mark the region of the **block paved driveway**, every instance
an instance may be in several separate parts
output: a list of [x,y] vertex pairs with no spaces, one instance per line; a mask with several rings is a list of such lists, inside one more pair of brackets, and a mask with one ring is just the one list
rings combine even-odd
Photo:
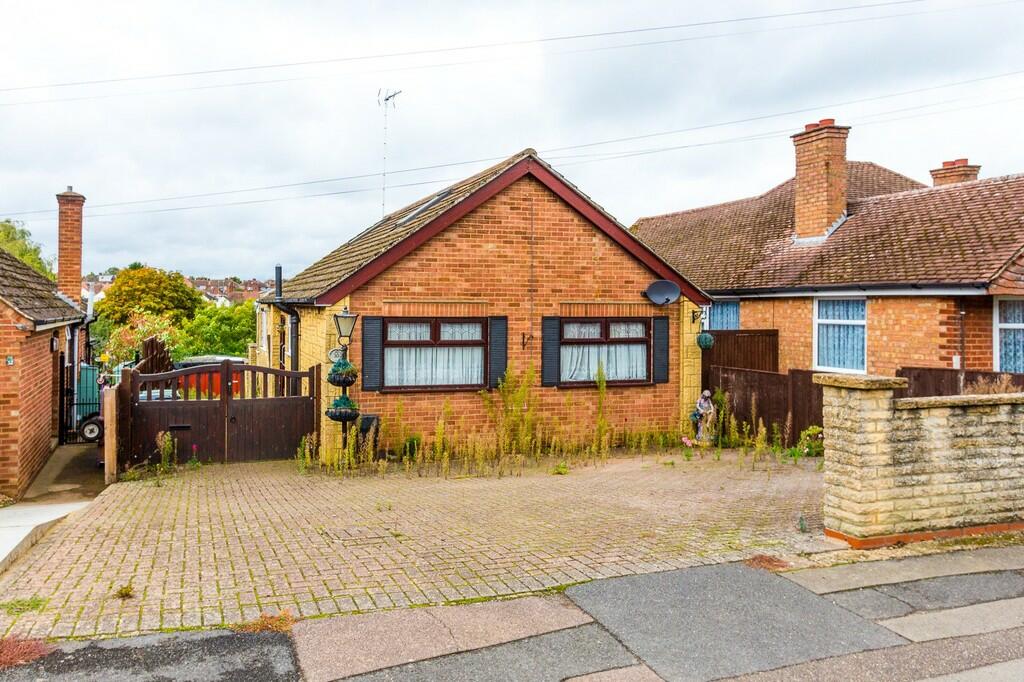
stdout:
[[[65,519],[0,577],[0,600],[39,596],[47,601],[42,609],[13,616],[0,611],[0,631],[38,637],[113,636],[187,627],[216,627],[252,619],[262,611],[286,609],[305,617],[454,602],[530,592],[588,580],[735,560],[756,554],[796,552],[821,543],[822,476],[813,462],[760,465],[756,472],[727,454],[721,461],[675,458],[671,467],[650,458],[614,460],[597,468],[574,469],[567,477],[529,471],[522,478],[450,480],[396,476],[344,480],[321,475],[299,475],[290,461],[216,465],[179,473],[159,486],[150,481],[114,484],[89,506]],[[122,601],[113,593],[130,582],[135,596]],[[797,530],[802,515],[809,533]]]

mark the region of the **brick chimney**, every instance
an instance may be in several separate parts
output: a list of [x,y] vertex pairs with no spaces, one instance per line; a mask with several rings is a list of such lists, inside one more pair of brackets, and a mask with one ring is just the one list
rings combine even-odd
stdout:
[[822,237],[847,211],[847,180],[846,141],[850,127],[835,125],[834,119],[822,119],[818,123],[808,123],[803,131],[792,136],[795,147],[796,165],[794,207],[795,236],[799,238]]
[[58,235],[57,290],[77,302],[81,304],[82,252],[82,229],[83,223],[82,214],[85,197],[74,191],[69,184],[66,191],[56,195],[58,203]]
[[933,179],[933,183],[935,187],[946,185],[977,180],[980,169],[980,165],[970,165],[967,158],[963,158],[944,162],[941,167],[930,171]]

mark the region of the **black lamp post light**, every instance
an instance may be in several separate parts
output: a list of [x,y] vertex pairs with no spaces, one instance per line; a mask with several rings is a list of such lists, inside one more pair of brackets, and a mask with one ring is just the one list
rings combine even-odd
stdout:
[[347,448],[347,434],[349,425],[359,417],[359,407],[348,394],[348,388],[354,384],[358,376],[358,369],[348,360],[348,347],[359,314],[353,314],[345,307],[342,312],[334,315],[334,321],[339,341],[339,347],[329,352],[328,357],[334,362],[327,375],[327,380],[330,385],[342,388],[341,392],[325,412],[328,418],[342,424],[342,447]]

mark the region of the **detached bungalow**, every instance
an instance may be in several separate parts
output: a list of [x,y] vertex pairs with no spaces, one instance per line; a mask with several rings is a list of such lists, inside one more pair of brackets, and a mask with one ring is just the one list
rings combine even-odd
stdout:
[[[258,365],[301,369],[326,361],[328,351],[339,343],[333,317],[346,309],[358,317],[349,355],[359,366],[361,381],[350,390],[363,413],[391,419],[401,403],[404,425],[429,436],[446,403],[467,430],[487,424],[487,410],[479,392],[495,390],[510,365],[519,373],[532,366],[538,375],[534,389],[541,417],[546,423],[577,424],[592,433],[598,393],[594,383],[599,362],[603,363],[608,381],[606,413],[612,428],[674,428],[699,391],[700,367],[693,312],[710,299],[528,148],[489,169],[392,213],[286,282],[279,296],[263,297],[258,308],[258,339],[249,358]],[[643,294],[653,282],[667,279],[683,292],[679,300],[657,306]],[[336,432],[325,431],[324,444],[333,447]],[[324,405],[338,391],[324,386]]]
[[960,158],[932,171],[933,188],[870,162],[846,161],[847,128],[825,118],[795,135],[796,176],[757,197],[638,220],[631,231],[716,300],[708,317],[711,329],[779,329],[779,370],[799,369],[891,375],[902,366],[917,366],[1024,372],[1024,174],[977,180],[980,167]]

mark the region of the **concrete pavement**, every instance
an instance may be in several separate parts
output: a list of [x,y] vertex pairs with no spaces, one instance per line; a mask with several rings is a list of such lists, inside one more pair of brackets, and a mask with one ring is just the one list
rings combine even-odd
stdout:
[[601,580],[572,587],[561,594],[300,621],[290,634],[245,635],[218,631],[116,640],[92,644],[64,643],[57,652],[30,665],[0,673],[0,679],[24,680],[133,679],[241,679],[241,669],[260,672],[248,679],[363,680],[572,680],[576,682],[637,682],[726,679],[766,682],[798,680],[1019,680],[1024,670],[1024,564],[1020,546],[776,573],[736,563]]

